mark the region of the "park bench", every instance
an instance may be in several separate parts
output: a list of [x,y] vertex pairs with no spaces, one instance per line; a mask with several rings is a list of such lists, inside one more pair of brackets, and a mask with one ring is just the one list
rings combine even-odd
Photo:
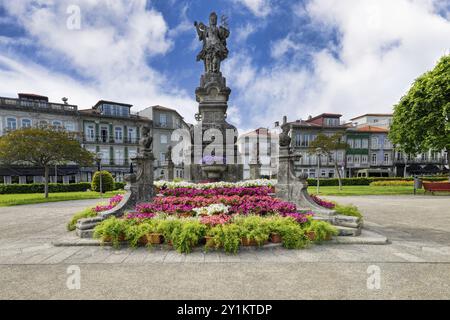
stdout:
[[423,185],[425,192],[431,192],[433,195],[434,193],[435,192],[450,192],[450,182],[424,182]]

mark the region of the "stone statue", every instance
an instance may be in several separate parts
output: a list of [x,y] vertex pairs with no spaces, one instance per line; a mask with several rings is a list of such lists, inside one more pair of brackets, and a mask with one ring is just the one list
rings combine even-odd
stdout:
[[169,144],[168,149],[165,155],[166,158],[169,163],[172,162],[173,162],[172,159],[172,146],[170,145]]
[[211,12],[209,20],[209,26],[207,26],[201,22],[198,24],[196,20],[194,24],[200,41],[203,41],[203,47],[201,51],[197,56],[197,61],[202,60],[204,61],[205,71],[207,73],[219,73],[221,61],[225,60],[228,56],[228,52],[226,40],[230,33],[225,19],[222,17],[222,25],[218,27],[217,24],[217,13]]
[[290,128],[289,125],[285,124],[282,127],[282,133],[280,133],[279,138],[279,143],[280,147],[288,147],[290,146],[291,138],[289,135]]
[[152,141],[153,139],[150,133],[150,127],[146,126],[144,126],[142,130],[142,137],[140,140],[140,145],[144,150],[145,151],[151,151],[152,149]]

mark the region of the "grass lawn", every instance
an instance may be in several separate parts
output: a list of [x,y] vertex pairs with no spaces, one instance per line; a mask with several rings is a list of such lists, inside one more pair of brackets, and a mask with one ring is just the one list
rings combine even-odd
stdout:
[[[27,194],[0,194],[0,207],[9,206],[40,203],[62,201],[72,200],[93,199],[100,198],[99,193],[97,192],[87,191],[89,192],[72,192],[50,193],[49,198],[45,199],[43,194],[39,193]],[[118,190],[116,191],[108,192],[103,195],[105,199],[109,198],[119,193],[124,193]]]
[[[338,186],[320,186],[320,195],[352,196],[357,195],[401,195],[408,194],[412,195],[414,192],[413,186],[344,186],[340,192]],[[316,194],[317,192],[315,185],[308,188],[309,193]],[[418,194],[424,194],[424,189],[420,190],[416,190]],[[440,193],[436,193],[437,196]],[[447,193],[441,193],[444,194],[449,194]]]

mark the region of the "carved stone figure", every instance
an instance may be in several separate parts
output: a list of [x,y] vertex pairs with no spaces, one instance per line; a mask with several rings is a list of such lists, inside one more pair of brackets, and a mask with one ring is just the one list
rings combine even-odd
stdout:
[[279,141],[280,147],[289,147],[291,142],[291,138],[289,135],[290,127],[286,124],[285,123],[282,127],[282,133],[280,133],[279,137]]
[[221,26],[217,26],[217,13],[211,12],[209,20],[209,26],[207,26],[201,22],[199,24],[196,20],[194,23],[200,41],[203,41],[203,47],[201,51],[197,56],[197,61],[204,60],[205,73],[219,73],[221,61],[225,60],[228,56],[228,52],[226,40],[230,33],[226,24],[226,22],[223,17]]
[[140,145],[144,150],[145,151],[151,151],[152,149],[152,141],[153,139],[150,133],[150,127],[146,126],[144,126],[142,130],[142,137],[140,140]]

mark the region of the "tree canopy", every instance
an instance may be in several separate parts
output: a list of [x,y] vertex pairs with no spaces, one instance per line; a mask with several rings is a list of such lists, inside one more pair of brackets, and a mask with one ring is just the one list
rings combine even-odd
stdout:
[[440,151],[445,149],[449,154],[450,150],[450,126],[449,122],[450,114],[450,55],[446,55],[440,59],[434,69],[425,73],[415,80],[412,86],[407,93],[394,108],[393,121],[389,135],[390,140],[395,144],[398,149],[410,154],[416,154],[430,150]]
[[32,165],[44,168],[45,176],[45,196],[48,197],[48,171],[50,166],[72,162],[82,165],[92,165],[93,161],[93,154],[81,147],[81,146],[75,135],[64,130],[52,127],[29,127],[7,132],[4,136],[0,137],[0,160],[3,164]]

